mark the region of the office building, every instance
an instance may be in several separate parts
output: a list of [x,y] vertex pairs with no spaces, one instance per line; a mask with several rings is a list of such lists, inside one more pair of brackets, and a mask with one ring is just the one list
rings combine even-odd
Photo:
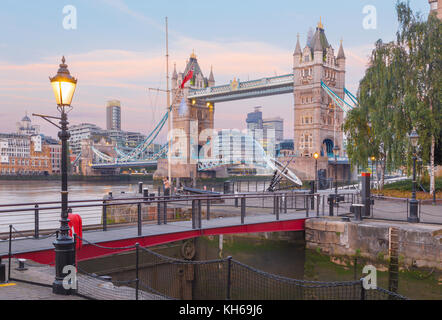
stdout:
[[107,127],[106,125],[107,130],[112,130],[121,131],[121,105],[120,101],[116,100],[112,100],[107,102],[106,113],[106,121]]

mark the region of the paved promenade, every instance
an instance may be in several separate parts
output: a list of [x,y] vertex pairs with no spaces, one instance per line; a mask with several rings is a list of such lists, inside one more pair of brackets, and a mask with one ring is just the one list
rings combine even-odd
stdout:
[[[54,281],[54,268],[40,265],[33,263],[34,267],[30,267],[25,271],[17,271],[18,263],[14,259],[11,264],[11,278],[26,280],[43,284],[47,286],[45,286],[30,284],[18,281],[11,281],[5,284],[0,284],[0,300],[77,300],[86,300],[78,296],[63,296],[52,294],[52,288],[48,286]],[[6,262],[6,264],[6,270],[8,267]],[[7,269],[5,273],[9,273]]]

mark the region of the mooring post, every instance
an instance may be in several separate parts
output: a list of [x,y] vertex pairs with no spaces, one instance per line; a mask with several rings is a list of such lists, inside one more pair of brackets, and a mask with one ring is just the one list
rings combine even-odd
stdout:
[[34,238],[38,239],[39,237],[39,208],[38,204],[35,204],[34,219]]

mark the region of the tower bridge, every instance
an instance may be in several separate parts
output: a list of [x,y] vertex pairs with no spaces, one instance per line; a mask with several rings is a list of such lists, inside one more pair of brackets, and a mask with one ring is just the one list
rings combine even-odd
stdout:
[[[336,55],[334,47],[328,42],[321,20],[316,27],[316,31],[308,40],[302,49],[299,34],[293,56],[293,72],[284,75],[245,81],[234,79],[228,84],[216,85],[212,68],[209,77],[205,77],[198,63],[196,55],[192,53],[183,72],[178,73],[175,66],[172,77],[172,90],[173,102],[170,109],[173,130],[170,135],[171,151],[172,177],[196,177],[220,166],[228,166],[224,155],[217,154],[212,148],[219,132],[214,131],[215,105],[222,102],[292,93],[294,97],[294,146],[298,156],[290,168],[303,179],[312,179],[313,155],[317,151],[323,159],[319,164],[318,170],[326,170],[328,176],[333,176],[333,167],[328,161],[335,146],[343,147],[343,133],[341,129],[345,113],[355,107],[345,102],[345,94],[349,93],[345,88],[346,60],[342,40]],[[140,158],[143,151],[152,144],[168,118],[168,113],[144,142],[128,155],[117,150],[117,156],[110,160],[96,152],[96,158],[100,159],[99,163],[92,163],[93,169],[149,165],[154,162],[158,163],[155,175],[161,178],[168,175],[168,158],[164,147],[162,154],[152,156],[147,159]],[[243,156],[243,160],[230,161],[231,166],[238,163],[253,165],[256,161],[251,162],[243,150],[232,150],[236,155]],[[350,172],[348,161],[340,161],[340,178],[349,178]],[[268,163],[272,163],[270,158],[262,151],[259,156]],[[183,81],[192,69],[191,81]],[[246,140],[250,138],[245,132],[239,139]],[[356,105],[357,103],[353,96],[349,96]],[[219,171],[213,170],[214,174],[219,175]]]

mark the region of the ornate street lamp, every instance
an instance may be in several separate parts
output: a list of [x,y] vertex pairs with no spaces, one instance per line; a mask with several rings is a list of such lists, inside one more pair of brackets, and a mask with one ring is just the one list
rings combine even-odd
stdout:
[[[68,155],[67,142],[70,137],[67,126],[68,124],[67,117],[67,113],[72,109],[71,104],[74,93],[76,88],[77,80],[70,75],[68,67],[65,63],[65,57],[63,57],[58,71],[56,75],[50,79],[56,100],[57,108],[61,115],[60,118],[45,116],[41,116],[46,120],[57,126],[61,131],[57,134],[62,143],[61,174],[61,213],[60,228],[57,233],[57,237],[54,243],[55,251],[55,263],[56,275],[53,284],[53,293],[57,294],[66,295],[72,294],[76,291],[72,288],[67,288],[63,284],[63,280],[66,274],[63,270],[65,266],[73,266],[75,263],[75,249],[73,239],[69,236],[68,215],[68,190],[67,167]],[[45,118],[51,118],[60,120],[60,126]]]
[[412,198],[410,201],[408,222],[414,223],[418,223],[419,222],[418,211],[418,202],[416,199],[416,169],[417,151],[419,136],[416,131],[417,130],[413,130],[409,137],[410,142],[413,148],[413,171],[412,194]]
[[318,171],[318,161],[317,161],[319,157],[319,153],[315,152],[313,156],[315,160],[315,172],[314,189],[314,193],[316,193],[318,189],[317,173]]

